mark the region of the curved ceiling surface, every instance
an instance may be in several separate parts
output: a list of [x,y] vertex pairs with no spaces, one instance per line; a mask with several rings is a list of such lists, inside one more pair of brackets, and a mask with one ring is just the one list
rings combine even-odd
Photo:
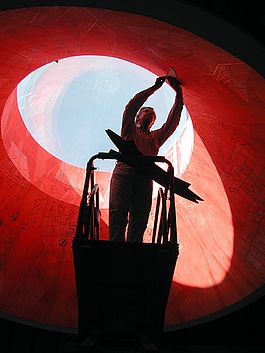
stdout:
[[[175,272],[167,309],[165,327],[171,328],[219,313],[252,293],[263,285],[265,276],[264,205],[264,151],[265,129],[263,120],[265,107],[264,100],[265,87],[263,78],[249,66],[220,48],[187,31],[154,19],[132,14],[94,8],[39,7],[6,11],[0,13],[1,79],[1,132],[0,155],[1,159],[0,210],[0,311],[38,324],[75,330],[77,323],[77,315],[71,243],[74,233],[84,174],[83,170],[65,162],[51,154],[35,141],[22,119],[19,108],[16,86],[30,73],[46,65],[65,58],[89,55],[110,57],[130,62],[156,75],[163,75],[171,65],[176,68],[183,85],[184,101],[189,113],[187,128],[194,127],[194,144],[191,159],[182,176],[205,201],[197,206],[178,197],[177,201],[180,253]],[[101,187],[102,211],[101,234],[107,238],[107,203],[109,172],[99,172],[96,176]],[[190,134],[184,134],[166,150],[166,156],[171,159],[176,167]],[[145,240],[149,239],[152,217],[152,213]]]

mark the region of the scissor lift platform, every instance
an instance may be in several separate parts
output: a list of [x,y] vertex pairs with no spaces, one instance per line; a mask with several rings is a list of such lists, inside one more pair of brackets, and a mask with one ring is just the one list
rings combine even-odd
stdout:
[[[73,240],[73,252],[78,303],[78,331],[79,345],[91,352],[103,352],[101,343],[106,342],[109,349],[111,346],[110,341],[121,344],[125,342],[141,347],[139,352],[155,351],[154,344],[160,337],[163,332],[166,306],[176,263],[178,255],[178,251],[174,194],[174,170],[172,164],[163,157],[152,156],[144,157],[139,161],[137,156],[126,156],[111,150],[109,153],[100,153],[90,158],[87,165],[87,172],[79,212],[75,238]],[[164,162],[168,164],[167,184],[164,191],[160,188],[158,194],[156,206],[152,239],[152,243],[126,242],[117,242],[100,239],[99,185],[94,183],[94,162],[96,158],[107,159],[123,159],[125,163],[133,159],[133,163],[142,164],[144,159],[145,163]],[[116,347],[112,352],[117,353],[122,351]],[[125,349],[121,352],[131,352]]]

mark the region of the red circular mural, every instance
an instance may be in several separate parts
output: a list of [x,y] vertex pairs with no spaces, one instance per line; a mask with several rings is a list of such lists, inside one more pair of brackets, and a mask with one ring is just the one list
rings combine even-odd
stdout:
[[[18,109],[16,87],[20,81],[33,71],[56,60],[78,55],[102,55],[122,59],[139,65],[157,75],[163,75],[171,65],[175,67],[183,84],[184,101],[192,119],[194,130],[194,145],[191,160],[182,177],[191,183],[193,191],[200,195],[205,201],[197,205],[180,198],[176,198],[178,231],[180,250],[167,308],[165,329],[170,329],[223,312],[232,305],[245,298],[263,285],[265,277],[264,204],[264,161],[265,131],[263,119],[265,111],[264,102],[265,83],[263,78],[246,64],[218,47],[187,31],[165,23],[142,16],[93,8],[37,7],[25,9],[5,11],[0,13],[1,106],[0,181],[0,311],[13,317],[22,318],[34,323],[62,329],[75,329],[77,324],[77,307],[71,243],[74,235],[84,171],[62,161],[50,154],[37,143],[26,128]],[[107,198],[107,187],[109,176],[107,172],[97,174],[103,197]],[[107,237],[107,208],[102,213],[101,231],[103,238]],[[168,152],[168,156],[182,157],[177,141]],[[148,229],[145,237],[148,242]]]

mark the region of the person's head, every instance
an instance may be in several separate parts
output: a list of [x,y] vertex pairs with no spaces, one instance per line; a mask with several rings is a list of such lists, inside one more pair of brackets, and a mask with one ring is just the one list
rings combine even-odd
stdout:
[[147,131],[150,130],[150,129],[155,122],[156,118],[156,115],[154,109],[151,107],[142,107],[138,112],[136,118],[136,125],[137,127],[141,127],[145,130]]

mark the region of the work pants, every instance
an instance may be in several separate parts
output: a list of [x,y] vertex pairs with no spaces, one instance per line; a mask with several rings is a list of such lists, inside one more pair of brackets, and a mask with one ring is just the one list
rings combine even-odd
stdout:
[[[113,241],[117,241],[142,242],[144,234],[147,224],[152,203],[152,181],[134,169],[124,170],[125,169],[120,169],[116,166],[113,172],[111,180],[110,189],[109,212],[109,239]],[[125,239],[126,227],[128,224],[127,239]]]

